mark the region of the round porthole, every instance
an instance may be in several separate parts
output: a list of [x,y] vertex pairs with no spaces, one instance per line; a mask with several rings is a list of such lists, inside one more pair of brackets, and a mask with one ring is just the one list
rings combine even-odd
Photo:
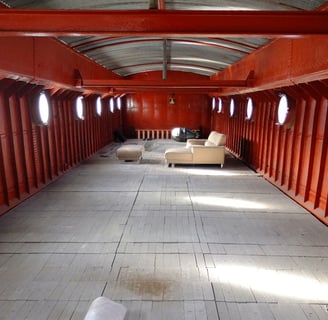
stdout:
[[84,97],[80,96],[76,98],[75,111],[77,119],[84,120],[84,107],[83,98]]
[[109,108],[111,113],[114,113],[114,99],[112,96],[109,101]]
[[233,98],[231,98],[230,103],[230,117],[233,117],[235,112],[235,103]]
[[288,101],[287,97],[285,94],[281,94],[278,106],[278,123],[279,125],[283,125],[286,122],[289,110]]
[[45,93],[43,92],[41,92],[39,97],[38,104],[38,119],[39,124],[47,125],[49,120],[50,110],[49,102],[47,97]]
[[222,104],[222,100],[219,96],[218,101],[218,111],[216,112],[221,113],[222,112],[223,102]]
[[251,120],[253,113],[253,102],[252,98],[248,97],[250,98],[247,98],[247,103],[246,114],[246,118],[247,120]]
[[216,106],[216,100],[214,96],[212,99],[212,111],[214,111]]
[[101,99],[99,96],[96,101],[96,111],[97,115],[98,115],[100,116],[102,112],[102,106]]

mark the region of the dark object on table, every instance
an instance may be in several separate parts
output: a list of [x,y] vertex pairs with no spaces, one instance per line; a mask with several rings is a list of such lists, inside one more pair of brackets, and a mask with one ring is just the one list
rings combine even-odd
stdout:
[[200,135],[199,130],[193,130],[188,128],[184,128],[178,127],[172,129],[171,134],[172,139],[179,142],[186,142],[188,138],[189,139],[196,139],[200,138]]

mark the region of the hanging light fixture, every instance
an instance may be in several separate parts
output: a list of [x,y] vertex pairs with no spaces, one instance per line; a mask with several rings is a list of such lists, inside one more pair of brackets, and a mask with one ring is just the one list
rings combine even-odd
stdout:
[[169,103],[170,105],[174,105],[175,103],[175,98],[174,94],[171,94],[170,98],[169,96]]

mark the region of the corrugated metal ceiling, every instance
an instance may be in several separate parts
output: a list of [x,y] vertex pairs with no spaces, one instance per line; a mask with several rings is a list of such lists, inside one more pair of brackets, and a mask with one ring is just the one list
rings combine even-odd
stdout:
[[[219,72],[270,41],[268,38],[200,38],[195,35],[195,37],[181,38],[141,37],[101,37],[97,36],[81,37],[62,37],[60,40],[106,68],[122,76],[127,76],[142,72],[159,71],[163,70],[164,60],[166,70],[183,71],[209,76]],[[145,10],[149,9],[172,10],[314,10],[326,2],[319,0],[283,0],[204,0],[199,3],[189,0],[161,0],[133,1],[111,0],[104,1],[98,0],[45,0],[41,1],[15,0],[0,1],[12,8],[45,9],[77,9],[100,10]]]

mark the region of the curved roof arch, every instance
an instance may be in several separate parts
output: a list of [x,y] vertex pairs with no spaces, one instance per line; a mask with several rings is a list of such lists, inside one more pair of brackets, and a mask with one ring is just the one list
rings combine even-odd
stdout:
[[138,38],[132,37],[87,37],[89,38],[79,39],[66,38],[62,40],[76,50],[87,56],[101,65],[122,76],[148,71],[159,69],[155,65],[163,65],[164,56],[166,51],[166,61],[168,70],[180,70],[210,76],[222,70],[226,67],[242,58],[243,56],[252,52],[259,46],[267,42],[268,39],[258,40],[255,46],[242,39],[213,39],[191,38],[170,38],[164,39],[156,37],[142,37]]

